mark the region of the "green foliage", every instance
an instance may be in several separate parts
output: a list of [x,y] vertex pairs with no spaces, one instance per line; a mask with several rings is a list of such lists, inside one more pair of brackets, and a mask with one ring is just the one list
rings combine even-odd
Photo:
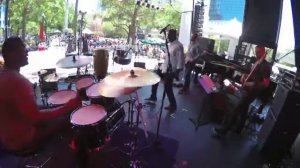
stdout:
[[12,35],[17,35],[20,33],[19,31],[23,30],[23,33],[28,34],[39,34],[39,28],[40,24],[44,19],[48,32],[52,29],[57,29],[62,30],[64,24],[65,6],[65,0],[18,0],[13,3],[10,3],[9,10],[9,16],[11,29],[10,31]]
[[[104,31],[105,34],[110,34],[114,33],[116,34],[120,34],[120,30],[122,35],[126,35],[134,40],[136,30],[141,29],[148,32],[153,29],[158,29],[163,27],[170,23],[174,28],[178,29],[180,24],[180,19],[181,15],[180,10],[180,6],[178,5],[173,6],[165,5],[163,10],[158,10],[150,8],[146,8],[145,6],[137,6],[135,0],[125,0],[121,1],[117,0],[101,0],[102,4],[105,6],[106,10],[103,16],[103,23],[109,23],[113,25],[115,29],[111,30],[105,29]],[[109,33],[105,32],[105,31],[109,31]]]

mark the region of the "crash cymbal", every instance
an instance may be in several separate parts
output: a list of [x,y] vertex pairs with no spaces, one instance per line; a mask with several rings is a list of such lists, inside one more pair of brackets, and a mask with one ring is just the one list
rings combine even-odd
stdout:
[[160,77],[156,74],[152,72],[145,69],[139,68],[132,68],[134,69],[121,71],[110,75],[104,78],[105,82],[111,86],[111,88],[114,84],[116,86],[129,87],[139,87],[156,84],[157,83],[160,81]]
[[87,96],[92,98],[94,97],[105,96],[103,97],[114,98],[119,97],[121,96],[130,94],[134,92],[138,89],[140,88],[136,87],[126,87],[111,85],[104,80],[102,80],[102,81],[98,83],[93,85],[89,88],[88,88],[86,92]]
[[59,60],[56,64],[59,68],[63,68],[67,69],[72,68],[77,68],[85,66],[91,63],[92,61],[92,57],[86,56],[70,56]]
[[31,75],[43,75],[47,73],[47,70],[41,69],[43,70],[40,70],[36,72],[31,73]]
[[44,81],[47,82],[58,82],[60,80],[68,77],[68,75],[63,73],[54,73],[50,74],[44,77]]

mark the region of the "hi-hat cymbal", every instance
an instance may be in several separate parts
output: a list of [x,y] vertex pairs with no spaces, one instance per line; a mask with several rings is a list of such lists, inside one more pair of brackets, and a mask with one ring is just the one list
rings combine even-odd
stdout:
[[125,87],[112,85],[108,83],[104,80],[103,80],[99,83],[95,84],[88,89],[87,90],[87,95],[90,97],[97,97],[102,96],[110,98],[114,98],[119,97],[121,96],[130,94],[134,92],[140,88],[136,87]]
[[121,71],[110,75],[104,78],[105,82],[111,86],[111,87],[115,85],[115,86],[130,87],[139,87],[156,84],[157,83],[160,81],[160,77],[156,74],[150,71],[140,68],[132,68],[134,69]]
[[88,56],[70,56],[59,60],[56,64],[59,68],[63,68],[67,69],[72,68],[77,68],[85,66],[91,63],[93,58]]
[[61,79],[69,77],[67,76],[69,75],[62,73],[53,73],[51,74],[50,74],[44,77],[44,81],[49,82],[57,82]]
[[47,70],[41,69],[43,70],[40,70],[36,72],[31,73],[31,75],[43,75],[47,73]]

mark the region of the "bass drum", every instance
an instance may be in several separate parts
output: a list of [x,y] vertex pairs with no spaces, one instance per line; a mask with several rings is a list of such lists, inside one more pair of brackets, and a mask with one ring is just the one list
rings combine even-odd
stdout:
[[94,49],[94,56],[93,54],[94,60],[94,69],[97,79],[102,79],[106,76],[108,68],[109,52],[104,48],[96,48],[98,49]]

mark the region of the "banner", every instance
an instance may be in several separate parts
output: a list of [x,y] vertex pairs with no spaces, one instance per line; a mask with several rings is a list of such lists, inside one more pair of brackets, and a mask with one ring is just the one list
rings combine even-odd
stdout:
[[45,41],[44,30],[44,28],[43,23],[40,23],[40,31],[39,36],[41,41]]

